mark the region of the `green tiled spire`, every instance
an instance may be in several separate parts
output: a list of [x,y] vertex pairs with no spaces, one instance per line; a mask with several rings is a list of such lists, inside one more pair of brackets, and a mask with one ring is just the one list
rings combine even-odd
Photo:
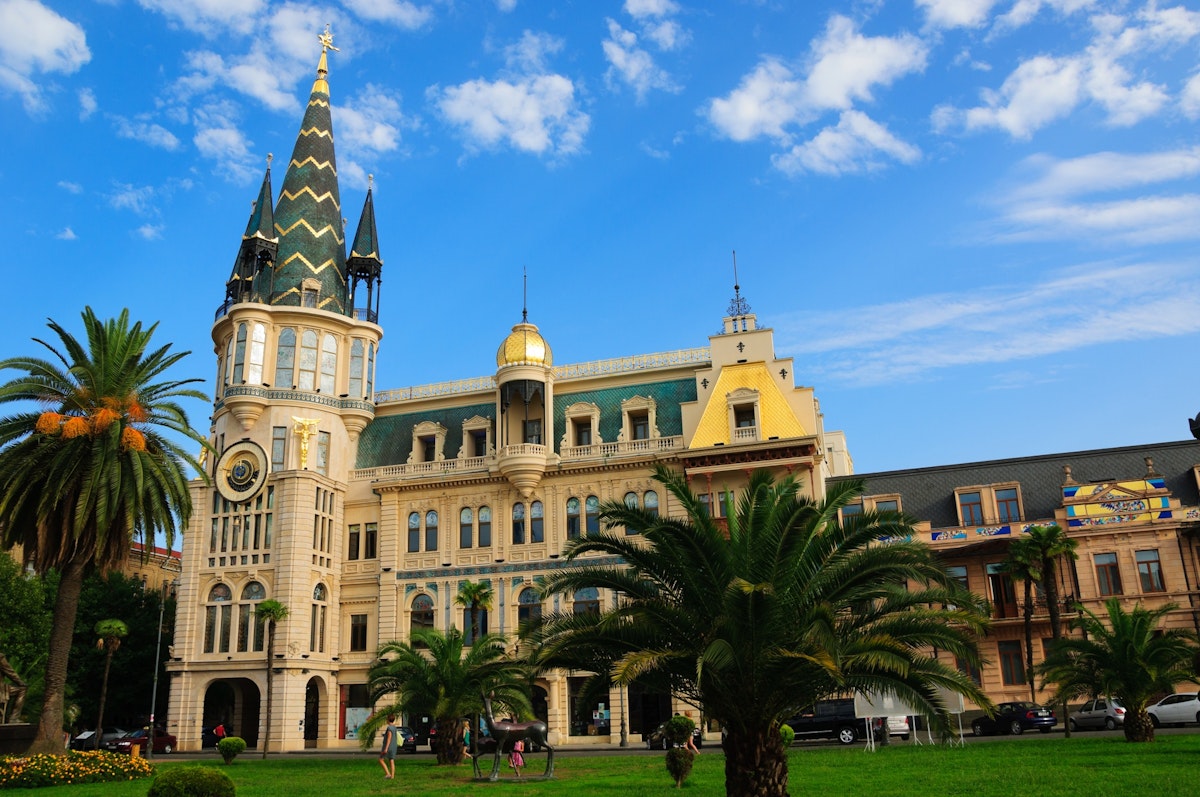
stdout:
[[278,238],[275,234],[270,167],[272,156],[268,155],[267,166],[258,197],[254,204],[227,287],[226,300],[230,302],[253,300],[257,301],[262,294],[262,283],[266,274],[268,283],[270,270],[275,260],[278,246]]
[[373,188],[369,188],[352,246],[350,255],[351,259],[360,258],[374,261],[381,265],[382,260],[379,254],[376,225],[373,204]]
[[[274,305],[311,306],[337,313],[346,313],[347,290],[343,224],[337,176],[327,76],[327,50],[332,49],[332,37],[327,33],[320,38],[323,47],[309,101],[275,211],[275,229],[279,237],[279,249],[270,292],[270,303]],[[305,287],[306,280],[315,290]]]
[[[363,209],[347,263],[347,272],[351,287],[350,293],[354,316],[377,324],[379,291],[381,279],[382,261],[379,250],[373,202],[373,187],[369,187]],[[366,284],[366,292],[364,297],[359,288],[359,282]]]

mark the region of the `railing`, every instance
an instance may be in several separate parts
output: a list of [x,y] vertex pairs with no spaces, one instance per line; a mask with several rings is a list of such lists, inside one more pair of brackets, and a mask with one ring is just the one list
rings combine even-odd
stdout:
[[734,428],[732,438],[734,442],[738,442],[757,441],[759,438],[757,425],[747,427],[738,427]]
[[372,323],[377,323],[377,315],[375,311],[369,308],[354,308],[351,315],[355,320],[362,321],[366,321]]
[[676,450],[683,448],[683,436],[669,436],[650,439],[586,445],[562,448],[561,456],[564,461],[617,457]]
[[414,463],[353,470],[350,475],[350,481],[370,481],[389,478],[416,477],[455,472],[466,472],[487,469],[494,457],[473,457],[458,459],[449,459],[431,462]]

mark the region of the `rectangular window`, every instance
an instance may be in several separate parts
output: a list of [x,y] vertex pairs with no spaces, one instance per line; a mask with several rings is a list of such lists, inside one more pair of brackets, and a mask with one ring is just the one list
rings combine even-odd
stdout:
[[878,512],[899,512],[899,502],[893,498],[888,500],[877,500],[875,503],[875,510]]
[[474,537],[473,519],[468,510],[465,510],[460,517],[460,549],[469,549],[473,547]]
[[249,632],[251,625],[251,605],[248,603],[241,603],[238,607],[237,652],[246,652],[250,641]]
[[711,516],[711,494],[705,493],[697,496],[699,500],[701,510],[705,516]]
[[1116,553],[1106,553],[1094,555],[1098,591],[1101,596],[1122,595],[1122,588]]
[[734,408],[735,424],[736,428],[749,428],[755,426],[755,411],[754,405],[742,405]]
[[364,529],[363,559],[372,559],[377,558],[377,550],[378,532],[376,523],[366,523]]
[[316,466],[316,471],[323,475],[328,475],[328,466],[330,443],[330,433],[326,432],[318,432],[317,439]]
[[731,502],[733,501],[733,492],[720,491],[718,495],[718,516],[723,518],[727,516],[726,504],[727,500]]
[[271,465],[272,471],[283,470],[285,465],[287,427],[272,427]]
[[959,493],[959,505],[961,516],[961,522],[963,526],[978,526],[983,524],[983,511],[980,491]]
[[366,651],[368,639],[368,616],[365,614],[355,614],[350,616],[350,651]]
[[480,511],[478,521],[478,544],[480,548],[486,548],[491,546],[491,520],[490,509],[484,506]]
[[969,589],[967,570],[967,566],[947,566],[946,571],[951,579],[957,582],[964,589]]
[[987,571],[993,611],[992,615],[996,618],[1010,618],[1018,616],[1016,593],[1012,579],[1004,572],[1002,563],[987,564]]
[[848,504],[840,509],[843,521],[855,516],[860,516],[863,512],[863,504],[861,503],[856,503]]
[[420,529],[418,524],[416,527],[410,526],[408,532],[407,549],[409,553],[415,553],[420,551]]
[[1146,593],[1153,592],[1165,592],[1165,587],[1158,550],[1147,550],[1137,551],[1135,555],[1139,574],[1139,578],[1142,592]]
[[473,456],[478,457],[482,457],[487,455],[487,430],[475,430],[471,432],[471,438],[473,442]]
[[542,428],[541,419],[531,419],[523,422],[523,437],[524,443],[541,445],[542,441]]
[[978,667],[971,663],[961,658],[956,657],[956,668],[961,672],[969,677],[977,686],[982,684],[981,672]]
[[591,446],[592,436],[591,420],[574,422],[575,436],[575,446]]
[[359,525],[350,525],[348,533],[347,550],[347,560],[358,560],[360,552],[360,540],[361,534]]
[[995,494],[999,523],[1011,523],[1020,521],[1020,513],[1018,497],[1016,488],[1004,488],[996,490]]
[[422,462],[434,462],[436,459],[436,437],[431,436],[419,438],[422,454]]
[[998,641],[999,658],[1003,684],[1010,686],[1023,685],[1027,683],[1025,676],[1024,661],[1021,641]]
[[634,413],[630,415],[630,423],[632,438],[634,440],[648,440],[650,436],[649,415],[644,413]]

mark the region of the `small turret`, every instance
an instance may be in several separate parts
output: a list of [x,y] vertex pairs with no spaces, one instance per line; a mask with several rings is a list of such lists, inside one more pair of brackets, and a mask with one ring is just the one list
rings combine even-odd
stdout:
[[[374,323],[378,322],[382,261],[379,252],[373,202],[373,175],[368,175],[369,185],[365,203],[347,262],[347,278],[350,284],[349,308],[356,318]],[[360,281],[366,284],[367,292],[365,306],[357,306],[357,288]]]
[[269,292],[270,286],[262,286],[262,275],[266,274],[268,280],[278,249],[278,238],[274,232],[274,210],[272,202],[271,173],[272,155],[267,156],[267,166],[258,197],[253,206],[232,272],[226,286],[226,303],[231,304],[246,301],[260,301],[264,292]]

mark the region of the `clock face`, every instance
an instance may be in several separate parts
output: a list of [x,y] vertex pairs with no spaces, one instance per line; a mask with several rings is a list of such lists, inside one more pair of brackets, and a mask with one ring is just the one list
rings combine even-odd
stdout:
[[269,466],[263,449],[256,444],[248,441],[241,441],[227,448],[218,461],[214,476],[217,489],[222,497],[232,502],[243,503],[254,497],[262,490],[269,472]]

